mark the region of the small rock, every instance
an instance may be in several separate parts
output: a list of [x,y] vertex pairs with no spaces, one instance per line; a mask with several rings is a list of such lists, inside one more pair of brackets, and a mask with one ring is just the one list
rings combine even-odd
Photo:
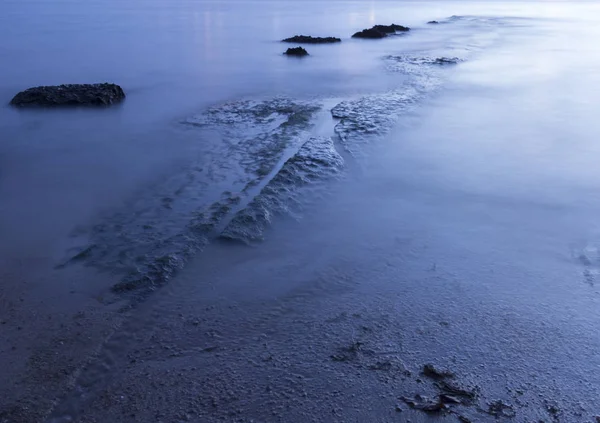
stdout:
[[287,51],[283,54],[290,56],[302,57],[310,54],[303,48],[299,46],[300,47],[292,48],[288,48]]
[[387,34],[392,34],[396,32],[406,32],[410,31],[410,28],[400,25],[393,24],[389,25],[376,25],[371,28]]
[[385,38],[389,34],[394,34],[397,32],[409,32],[410,28],[400,25],[392,24],[390,25],[376,25],[369,29],[365,29],[356,33],[351,37],[355,38],[376,39]]
[[[442,391],[443,394],[448,395],[455,397],[462,397],[467,400],[471,400],[476,398],[477,394],[475,390],[469,390],[461,387],[453,383],[448,382],[443,380],[437,383],[438,388]],[[464,402],[464,400],[460,402]]]
[[439,400],[435,400],[431,398],[417,394],[413,399],[403,397],[402,400],[413,409],[416,409],[431,413],[439,412],[446,409],[446,405]]
[[456,64],[460,62],[460,59],[459,59],[455,57],[451,58],[445,57],[439,57],[441,58],[436,58],[433,62],[433,64],[440,65],[449,65]]
[[553,415],[557,415],[561,413],[561,411],[559,407],[555,404],[552,404],[548,403],[547,405],[546,403],[546,408],[549,413]]
[[301,35],[298,35],[282,40],[282,42],[298,43],[309,44],[319,44],[334,43],[341,42],[341,38],[331,37],[316,37]]
[[442,403],[449,404],[461,404],[462,402],[460,399],[454,396],[445,394],[441,394],[439,397],[439,398]]
[[381,32],[374,29],[364,29],[364,30],[357,32],[351,36],[353,37],[352,38],[375,39],[385,38],[388,35],[382,32]]
[[427,24],[439,24],[439,22],[435,20],[434,20],[427,22]]

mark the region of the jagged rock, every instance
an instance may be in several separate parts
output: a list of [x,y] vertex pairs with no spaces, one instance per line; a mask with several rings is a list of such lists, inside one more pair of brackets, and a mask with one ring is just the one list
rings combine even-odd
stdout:
[[292,48],[288,48],[286,52],[284,53],[285,55],[301,57],[309,55],[309,53],[303,48],[299,46],[300,47]]
[[296,35],[296,36],[284,39],[282,42],[298,43],[309,44],[319,44],[334,43],[341,42],[341,38],[331,37],[316,37],[301,35]]
[[351,37],[358,38],[377,39],[386,37],[389,34],[393,34],[397,32],[406,32],[410,30],[410,28],[400,25],[393,24],[389,25],[376,25],[369,29],[365,29],[356,33]]
[[376,39],[384,38],[388,35],[384,33],[374,29],[365,29],[363,30],[358,32],[353,35],[352,38]]
[[460,59],[455,57],[451,58],[445,57],[439,57],[441,58],[436,58],[433,62],[433,64],[440,65],[451,65],[456,64],[460,62]]
[[468,389],[446,380],[442,380],[436,383],[443,395],[448,395],[453,397],[461,399],[461,402],[464,403],[472,400],[477,397],[477,393],[476,389]]
[[410,28],[400,25],[394,24],[390,24],[392,25],[376,25],[371,28],[374,29],[384,33],[389,34],[397,32],[407,32],[411,29]]
[[462,404],[463,402],[460,398],[450,395],[444,394],[440,394],[439,397],[440,402],[444,403],[445,404]]
[[125,94],[121,87],[115,84],[107,83],[100,83],[96,84],[73,84],[53,86],[41,86],[28,89],[19,93],[11,100],[10,104],[19,107],[46,107],[69,106],[106,106],[118,103],[125,98]]

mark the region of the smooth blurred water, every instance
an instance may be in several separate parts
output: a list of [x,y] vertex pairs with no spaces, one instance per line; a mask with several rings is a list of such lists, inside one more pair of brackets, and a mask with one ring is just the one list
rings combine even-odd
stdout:
[[[20,251],[23,255],[39,248],[40,255],[76,223],[86,222],[100,210],[116,206],[140,186],[192,156],[200,140],[181,131],[177,122],[220,102],[244,97],[286,95],[294,98],[347,96],[385,91],[401,84],[401,77],[381,72],[381,55],[434,48],[461,47],[461,40],[490,34],[474,34],[464,27],[427,28],[424,22],[460,14],[497,17],[514,16],[525,18],[523,26],[535,19],[581,15],[585,7],[543,3],[524,4],[433,2],[398,2],[180,1],[61,1],[53,2],[4,0],[0,5],[0,54],[4,63],[0,70],[0,101],[6,104],[15,93],[32,85],[108,81],[123,85],[128,99],[121,107],[98,111],[18,111],[5,107],[0,108],[0,161],[1,237],[4,254]],[[289,60],[280,55],[285,47],[278,40],[297,33],[341,36],[345,42],[335,46],[310,46],[310,61]],[[416,28],[408,37],[375,43],[348,39],[353,32],[376,23],[398,22]]]
[[[119,107],[104,110],[32,111],[0,107],[0,249],[6,257],[25,257],[31,254],[48,255],[75,226],[93,222],[101,212],[118,208],[141,190],[179,171],[215,142],[181,126],[180,122],[226,100],[233,101],[245,98],[344,99],[381,95],[401,89],[407,80],[404,74],[386,71],[382,56],[412,54],[471,55],[456,73],[457,81],[474,78],[478,84],[449,86],[453,93],[444,97],[450,102],[477,94],[494,95],[489,86],[512,92],[506,109],[525,108],[526,123],[493,111],[494,128],[478,127],[478,116],[487,112],[475,101],[459,114],[473,117],[473,126],[461,129],[464,140],[499,139],[497,148],[528,152],[543,166],[527,167],[519,172],[559,172],[559,182],[576,175],[580,184],[595,184],[582,176],[597,148],[592,142],[597,126],[593,113],[597,88],[597,60],[593,46],[596,5],[591,3],[519,2],[496,2],[200,1],[60,1],[56,2],[4,0],[0,6],[0,54],[4,61],[0,71],[0,98],[6,104],[15,93],[32,85],[108,81],[123,85],[128,100]],[[296,34],[343,37],[341,45],[308,46],[311,56],[305,60],[288,59],[280,54],[287,47],[278,40]],[[373,42],[349,39],[351,33],[374,24],[393,22],[414,28],[407,36]],[[425,25],[431,18],[440,20],[454,15],[471,17],[456,25]],[[549,150],[545,143],[559,132],[569,143],[558,150]],[[499,177],[503,184],[514,179],[511,161]],[[524,87],[538,94],[528,98],[518,97]],[[477,166],[481,144],[470,154]],[[489,166],[498,166],[490,149]],[[515,137],[512,128],[528,128]],[[477,177],[469,173],[461,183]],[[537,125],[523,125],[535,118]]]
[[[594,185],[593,179],[585,178],[598,147],[592,142],[597,126],[593,113],[597,88],[597,63],[593,45],[596,5],[588,3],[401,2],[165,1],[130,1],[54,2],[5,0],[0,6],[0,52],[4,64],[0,69],[0,96],[6,104],[17,91],[34,85],[105,81],[120,83],[127,92],[127,101],[121,106],[107,110],[25,111],[0,108],[0,217],[1,249],[6,256],[46,255],[77,225],[91,222],[102,212],[119,207],[139,190],[177,172],[214,142],[182,127],[180,122],[214,105],[243,98],[346,99],[380,95],[402,89],[407,75],[386,71],[382,56],[408,54],[471,55],[456,73],[457,81],[445,97],[449,102],[478,94],[494,96],[489,86],[513,93],[504,105],[507,109],[524,108],[525,123],[494,109],[494,128],[481,128],[478,124],[487,112],[475,101],[459,114],[473,117],[473,126],[461,129],[462,140],[486,139],[487,166],[509,166],[498,176],[501,182],[522,191],[522,181],[514,181],[513,163],[496,163],[491,140],[497,138],[497,148],[514,150],[516,164],[528,151],[539,166],[528,166],[519,172],[552,172],[560,184],[574,176],[581,185]],[[280,54],[287,47],[278,40],[296,34],[343,37],[341,45],[308,46],[311,56],[305,60],[288,59]],[[409,35],[375,42],[349,39],[353,32],[377,23],[395,22],[414,28]],[[455,15],[469,17],[459,25],[425,25],[431,18],[440,20]],[[545,143],[560,132],[569,145],[556,144],[550,150]],[[477,167],[482,146],[477,144],[470,156]],[[524,88],[536,91],[536,96],[518,97]],[[475,77],[477,84],[461,85],[460,81]],[[459,182],[466,183],[477,174],[470,173]],[[511,130],[523,128],[517,137]]]

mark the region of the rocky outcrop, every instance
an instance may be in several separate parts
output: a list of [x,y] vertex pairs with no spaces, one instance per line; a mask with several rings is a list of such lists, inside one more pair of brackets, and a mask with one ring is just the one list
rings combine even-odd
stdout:
[[301,57],[309,55],[309,53],[303,48],[299,46],[300,47],[292,48],[288,48],[286,52],[283,54],[290,56],[294,56]]
[[356,33],[351,37],[355,38],[376,39],[384,38],[388,36],[388,34],[394,34],[398,32],[409,32],[410,28],[400,25],[393,24],[389,25],[376,25],[369,29],[365,29]]
[[341,42],[341,38],[331,37],[316,37],[301,35],[296,35],[296,36],[284,39],[282,42],[298,43],[307,44],[319,44],[334,43]]
[[374,29],[365,29],[363,30],[358,32],[351,36],[354,38],[375,39],[385,38],[388,35]]
[[374,25],[372,29],[388,34],[392,34],[396,32],[407,32],[411,29],[410,28],[400,25],[393,24],[389,25]]
[[41,86],[28,89],[19,93],[11,100],[10,104],[17,107],[47,107],[70,106],[107,106],[121,102],[125,97],[125,93],[121,87],[115,84],[105,83],[97,84],[73,84],[53,86]]

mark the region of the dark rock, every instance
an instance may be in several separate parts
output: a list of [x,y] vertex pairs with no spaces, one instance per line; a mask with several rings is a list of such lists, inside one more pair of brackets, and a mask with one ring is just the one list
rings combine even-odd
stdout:
[[413,409],[421,410],[430,413],[434,413],[439,412],[446,409],[446,405],[438,399],[438,400],[416,394],[414,399],[403,397],[402,400]]
[[374,39],[378,39],[383,38],[387,36],[388,35],[384,33],[374,29],[365,29],[361,31],[356,33],[351,37],[354,38]]
[[376,25],[371,28],[387,34],[392,34],[396,32],[406,32],[410,31],[410,28],[400,25],[394,24],[390,24],[392,25]]
[[300,47],[292,48],[288,48],[286,52],[284,53],[285,55],[301,57],[309,55],[309,53],[303,48],[299,46]]
[[389,25],[376,25],[369,29],[365,29],[356,33],[351,37],[355,38],[378,39],[386,37],[389,34],[394,34],[397,32],[406,32],[410,30],[410,28],[400,25],[393,24]]
[[102,83],[98,84],[73,84],[54,86],[43,86],[30,88],[17,94],[10,102],[11,105],[19,107],[46,107],[69,106],[107,106],[120,102],[125,98],[125,94],[121,87],[117,85],[108,83]]
[[296,36],[284,39],[282,42],[298,43],[311,44],[319,44],[332,43],[341,42],[341,38],[331,37],[316,37],[301,35],[296,35]]
[[476,390],[472,389],[467,389],[457,385],[458,384],[451,383],[445,380],[436,383],[442,394],[448,395],[454,397],[458,397],[462,398],[461,402],[469,401],[474,399],[478,396]]
[[451,58],[445,57],[439,57],[441,58],[436,58],[433,62],[433,64],[440,65],[451,65],[456,64],[460,62],[460,59],[459,59],[455,57]]
[[435,20],[433,20],[426,23],[430,24],[439,24],[439,22]]
[[454,375],[453,373],[447,370],[441,370],[437,368],[432,364],[427,364],[423,366],[423,374],[428,377],[434,379],[441,379],[453,377]]
[[562,414],[561,410],[556,403],[552,402],[552,403],[545,401],[546,403],[546,408],[548,412],[549,413],[555,417],[561,414]]
[[440,394],[439,397],[440,402],[444,403],[445,404],[462,404],[463,402],[460,398],[450,395],[444,394]]

